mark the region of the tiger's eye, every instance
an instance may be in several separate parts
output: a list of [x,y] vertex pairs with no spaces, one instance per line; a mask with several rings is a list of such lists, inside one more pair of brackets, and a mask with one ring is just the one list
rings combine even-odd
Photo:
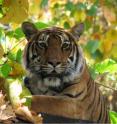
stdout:
[[44,48],[46,48],[46,44],[44,43],[39,43],[39,47],[43,49]]
[[62,48],[66,50],[69,48],[70,44],[69,42],[65,42],[62,44]]

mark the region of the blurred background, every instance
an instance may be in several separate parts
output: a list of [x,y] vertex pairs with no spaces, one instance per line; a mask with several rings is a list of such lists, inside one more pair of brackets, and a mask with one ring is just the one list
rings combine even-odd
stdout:
[[30,21],[34,23],[38,29],[41,29],[52,26],[56,26],[61,27],[67,30],[69,30],[74,24],[78,23],[83,22],[85,26],[85,29],[83,34],[78,42],[83,49],[85,57],[91,73],[92,77],[95,81],[104,95],[110,109],[117,112],[117,0],[0,0],[0,88],[2,88],[3,82],[6,80],[10,80],[15,81],[17,78],[21,82],[25,75],[25,71],[22,66],[22,52],[27,42],[21,29],[21,23],[26,20]]

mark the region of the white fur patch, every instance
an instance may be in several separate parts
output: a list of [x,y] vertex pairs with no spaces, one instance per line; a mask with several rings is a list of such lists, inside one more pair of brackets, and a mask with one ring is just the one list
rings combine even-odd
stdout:
[[56,87],[60,86],[61,82],[61,80],[59,78],[55,77],[47,77],[49,78],[44,78],[43,81],[44,85],[47,86]]

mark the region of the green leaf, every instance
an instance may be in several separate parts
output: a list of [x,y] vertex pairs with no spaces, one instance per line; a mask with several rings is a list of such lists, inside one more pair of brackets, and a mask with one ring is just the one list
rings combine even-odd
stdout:
[[47,6],[48,4],[48,0],[41,0],[40,7],[43,8]]
[[56,3],[53,8],[56,9],[60,6],[58,5],[60,4]]
[[0,0],[0,5],[4,4],[3,3],[3,0]]
[[94,5],[98,6],[99,4],[99,0],[95,0]]
[[88,15],[91,16],[95,16],[97,12],[97,6],[93,5],[91,7],[87,12]]
[[103,54],[98,50],[95,51],[95,52],[91,54],[92,58],[98,61],[99,59],[100,61],[103,57]]
[[0,39],[3,35],[3,30],[0,26]]
[[67,21],[65,22],[64,23],[64,27],[65,29],[69,29],[70,27],[69,23]]
[[12,69],[10,65],[6,63],[7,64],[4,64],[1,68],[1,72],[4,77],[7,77]]
[[92,40],[88,41],[88,42],[85,47],[85,48],[88,52],[92,54],[96,52],[96,51],[99,47],[100,46],[100,42],[97,40]]
[[4,17],[3,16],[2,12],[1,11],[0,9],[0,18]]
[[10,31],[6,32],[6,35],[9,37],[14,37],[14,31]]
[[66,5],[65,6],[66,10],[73,11],[75,9],[75,5],[72,3],[74,2],[68,1]]
[[93,29],[95,34],[95,32],[98,32],[100,31],[100,25],[94,25]]
[[31,97],[32,96],[31,93],[28,88],[26,88],[23,84],[22,86],[22,92],[20,96],[21,99],[24,98],[26,99],[26,102],[23,104],[29,107],[31,106],[31,100],[32,102]]
[[7,56],[8,58],[9,59],[13,61],[17,60],[16,59],[15,54],[11,52],[9,52]]
[[16,57],[16,61],[20,63],[21,63],[22,56],[22,52],[20,48],[17,52]]
[[117,113],[113,111],[109,111],[109,115],[111,120],[111,124],[117,124]]
[[113,73],[117,71],[117,64],[114,60],[110,59],[107,59],[105,60],[100,63],[98,63],[95,65],[94,66],[95,71],[99,73],[110,72],[108,73]]
[[79,2],[77,4],[77,8],[78,10],[82,10],[86,9],[86,4]]
[[23,33],[21,28],[17,28],[14,32],[14,36],[16,39],[20,39],[20,38],[24,37],[24,33]]
[[84,25],[85,23],[85,28],[86,32],[90,27],[91,29],[92,24],[91,21],[85,20]]
[[38,29],[43,29],[49,27],[49,25],[45,23],[41,22],[36,22],[35,25]]
[[10,37],[16,38],[18,40],[23,37],[24,37],[24,33],[23,33],[21,28],[17,28],[16,30],[12,31],[10,31],[6,32],[6,35]]

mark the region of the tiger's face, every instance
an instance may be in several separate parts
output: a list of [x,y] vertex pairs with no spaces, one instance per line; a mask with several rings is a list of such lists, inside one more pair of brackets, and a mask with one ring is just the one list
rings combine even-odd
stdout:
[[25,47],[23,59],[24,59],[24,63],[25,67],[28,71],[34,75],[35,75],[47,86],[60,86],[62,83],[71,81],[74,77],[76,72],[77,74],[83,68],[79,63],[79,67],[78,65],[78,61],[81,62],[79,46],[75,43],[76,39],[77,38],[73,36],[77,33],[79,33],[77,37],[79,38],[79,36],[81,32],[75,32],[74,30],[74,34],[66,31],[60,28],[55,27],[49,28],[42,30],[37,30],[32,23],[26,22],[22,25],[22,27],[24,32],[27,38],[28,42],[26,47]]

